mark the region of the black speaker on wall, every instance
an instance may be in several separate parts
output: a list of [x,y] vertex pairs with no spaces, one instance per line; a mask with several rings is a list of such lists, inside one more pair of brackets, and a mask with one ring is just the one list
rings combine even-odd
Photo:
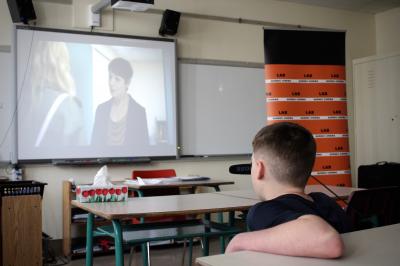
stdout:
[[24,22],[22,23],[26,24],[31,20],[35,20],[36,16],[32,2],[32,0],[7,0],[8,5],[13,23]]
[[173,10],[166,9],[163,14],[162,21],[160,26],[159,33],[161,36],[168,35],[175,35],[177,32],[181,13]]

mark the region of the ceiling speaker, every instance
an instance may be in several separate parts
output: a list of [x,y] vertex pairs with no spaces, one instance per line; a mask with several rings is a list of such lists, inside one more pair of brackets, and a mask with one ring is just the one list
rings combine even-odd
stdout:
[[8,5],[13,23],[17,23],[22,22],[26,24],[31,20],[35,20],[36,16],[32,2],[32,0],[7,0]]
[[166,9],[163,14],[163,15],[159,31],[160,36],[169,35],[175,35],[177,32],[181,13],[176,11]]

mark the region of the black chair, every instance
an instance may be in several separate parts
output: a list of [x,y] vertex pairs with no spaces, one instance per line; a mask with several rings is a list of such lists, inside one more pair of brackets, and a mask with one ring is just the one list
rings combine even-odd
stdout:
[[376,188],[357,191],[353,192],[350,196],[348,205],[346,209],[346,213],[352,223],[353,231],[361,230],[381,226],[400,223],[400,187],[384,187],[380,188]]

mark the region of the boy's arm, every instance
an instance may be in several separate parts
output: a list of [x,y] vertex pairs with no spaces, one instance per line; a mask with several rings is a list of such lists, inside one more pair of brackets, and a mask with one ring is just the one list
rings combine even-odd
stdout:
[[243,233],[236,236],[231,240],[225,252],[232,252],[242,250],[248,250],[285,255],[324,258],[336,258],[341,256],[344,250],[344,246],[340,236],[337,231],[321,218],[314,215],[303,215],[297,219],[271,228],[257,231]]

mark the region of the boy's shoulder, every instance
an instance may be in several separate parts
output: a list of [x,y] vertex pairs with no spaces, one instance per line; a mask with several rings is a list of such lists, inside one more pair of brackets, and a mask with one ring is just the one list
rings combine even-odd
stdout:
[[304,209],[298,205],[304,205],[303,200],[308,201],[297,195],[291,194],[285,194],[273,199],[265,201],[260,202],[251,207],[248,214],[247,219],[248,225],[251,230],[257,230],[269,228],[288,221],[296,219],[304,213],[298,210]]
[[286,194],[271,200],[260,202],[253,206],[249,211],[247,218],[247,222],[250,230],[258,230],[265,229],[276,226],[280,224],[294,220],[304,215],[315,215],[321,217],[335,228],[339,232],[347,232],[351,228],[343,210],[334,200],[325,194],[317,192],[308,194],[313,200],[313,202],[295,194]]

